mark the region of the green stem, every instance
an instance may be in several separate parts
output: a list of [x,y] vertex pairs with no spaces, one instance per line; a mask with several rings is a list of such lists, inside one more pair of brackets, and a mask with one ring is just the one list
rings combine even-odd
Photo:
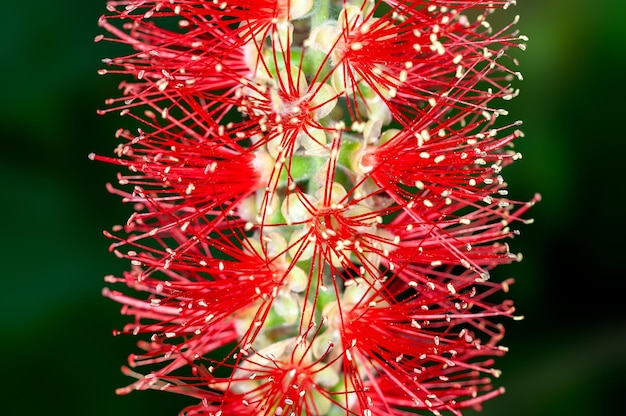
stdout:
[[[327,157],[317,156],[305,156],[295,155],[291,158],[291,162],[289,172],[293,180],[299,182],[309,180],[315,176],[323,166],[327,159]],[[283,169],[279,177],[279,187],[283,187],[287,185],[287,170]]]
[[329,19],[330,15],[331,8],[331,4],[332,0],[315,0],[315,5],[313,14],[311,18],[311,27],[314,28],[318,26],[325,21]]

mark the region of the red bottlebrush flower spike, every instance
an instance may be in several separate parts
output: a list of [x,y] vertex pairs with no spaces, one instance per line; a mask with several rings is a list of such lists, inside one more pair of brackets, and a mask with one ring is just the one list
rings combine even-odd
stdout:
[[198,399],[180,415],[362,415],[457,414],[503,392],[490,381],[499,374],[492,361],[507,350],[499,344],[505,329],[493,318],[514,316],[513,303],[494,299],[513,282],[489,280],[492,268],[521,259],[506,244],[525,213],[538,197],[525,204],[509,199],[501,170],[521,156],[512,150],[512,142],[521,136],[517,122],[500,122],[507,112],[498,106],[518,94],[510,83],[521,77],[506,50],[524,46],[525,38],[512,30],[515,22],[495,31],[487,21],[493,11],[509,7],[514,1],[450,0],[224,0],[110,0],[99,25],[111,35],[96,38],[130,45],[130,55],[103,60],[107,67],[99,72],[124,75],[121,97],[109,99],[103,113],[120,112],[138,132],[122,129],[116,134],[122,141],[112,156],[89,155],[94,159],[126,168],[118,177],[120,188],[108,187],[136,209],[126,223],[104,233],[112,239],[111,251],[132,264],[123,277],[107,276],[108,284],[128,287],[133,294],[106,288],[104,295],[123,305],[121,312],[134,320],[116,333],[133,334],[141,339],[124,372],[138,380],[117,392],[150,389],[166,390]]

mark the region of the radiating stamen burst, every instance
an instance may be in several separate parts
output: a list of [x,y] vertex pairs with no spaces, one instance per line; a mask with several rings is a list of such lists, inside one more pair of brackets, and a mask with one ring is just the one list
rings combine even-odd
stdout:
[[526,203],[510,200],[501,170],[521,156],[511,148],[521,122],[501,121],[508,113],[499,106],[518,95],[512,83],[521,78],[508,51],[512,47],[524,48],[525,38],[513,30],[514,22],[495,30],[487,21],[494,10],[508,8],[514,1],[450,0],[226,0],[110,0],[99,25],[111,35],[96,38],[130,45],[132,54],[103,61],[108,66],[99,73],[124,75],[121,97],[109,99],[103,113],[118,112],[141,126],[136,133],[120,128],[115,156],[89,156],[127,169],[117,177],[121,188],[108,187],[136,209],[126,223],[104,233],[113,240],[111,250],[132,265],[122,277],[107,276],[107,283],[126,285],[135,295],[106,288],[103,294],[123,305],[122,313],[135,318],[118,333],[137,335],[141,353],[131,355],[124,372],[138,380],[117,392],[148,389],[172,391],[197,399],[182,415],[407,415],[421,410],[437,415],[446,410],[456,415],[504,391],[492,385],[493,359],[507,350],[499,344],[505,329],[495,318],[515,316],[512,302],[495,300],[513,281],[490,281],[492,268],[521,259],[505,242],[518,232],[512,228],[539,197]]

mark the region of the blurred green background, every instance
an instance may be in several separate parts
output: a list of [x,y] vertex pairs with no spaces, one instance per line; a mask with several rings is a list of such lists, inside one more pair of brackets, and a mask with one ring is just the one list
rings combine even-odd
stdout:
[[[118,78],[96,76],[102,58],[122,52],[113,45],[94,44],[98,17],[104,10],[106,0],[31,0],[27,2],[4,2],[0,16],[0,73],[2,81],[0,171],[1,192],[0,315],[3,319],[0,348],[2,382],[0,412],[4,415],[174,415],[186,401],[166,393],[140,392],[119,398],[113,390],[129,382],[118,370],[135,344],[131,337],[112,338],[111,331],[125,323],[116,304],[100,297],[104,275],[120,273],[126,266],[107,251],[108,243],[100,231],[125,220],[129,209],[104,191],[104,183],[115,180],[115,168],[87,160],[89,151],[108,155],[117,143],[112,134],[124,122],[117,116],[98,117],[95,113],[106,97],[115,96]],[[526,137],[516,143],[525,158],[505,171],[513,198],[529,199],[535,191],[541,192],[544,200],[531,211],[536,224],[522,228],[522,236],[512,242],[513,250],[524,252],[525,262],[501,268],[497,278],[517,277],[511,293],[525,321],[509,323],[505,343],[512,350],[498,365],[505,372],[497,383],[507,387],[507,394],[487,403],[482,415],[610,415],[620,413],[626,367],[626,328],[624,290],[624,232],[623,177],[626,131],[625,85],[626,57],[626,1],[521,0],[512,13],[521,14],[520,29],[531,38],[526,53],[520,53],[524,78],[521,96],[511,103],[511,114],[524,120]]]

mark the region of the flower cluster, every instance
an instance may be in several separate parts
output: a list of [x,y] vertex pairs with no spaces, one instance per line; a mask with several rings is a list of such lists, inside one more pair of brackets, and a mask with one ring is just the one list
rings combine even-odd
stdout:
[[501,169],[520,157],[510,145],[520,135],[519,122],[501,122],[508,113],[498,107],[518,94],[511,82],[521,77],[506,49],[524,46],[525,37],[513,31],[514,22],[496,31],[487,21],[493,11],[511,6],[512,0],[111,0],[99,24],[108,34],[95,38],[130,45],[130,55],[103,60],[107,67],[99,72],[125,75],[120,98],[109,99],[104,113],[115,111],[128,118],[128,128],[116,132],[121,142],[112,157],[91,154],[91,158],[125,167],[111,191],[135,206],[130,219],[105,234],[112,239],[111,250],[132,265],[124,275],[105,279],[129,288],[123,292],[105,288],[104,295],[122,304],[122,313],[134,319],[118,333],[138,335],[141,353],[131,355],[123,371],[137,380],[119,393],[145,389],[167,390],[196,398],[198,402],[182,411],[182,415],[406,415],[421,411],[436,415],[446,411],[457,415],[504,391],[490,383],[500,372],[492,367],[493,357],[502,355],[503,326],[494,317],[514,317],[512,302],[499,300],[512,281],[496,282],[488,279],[491,268],[520,259],[504,242],[516,233],[511,227],[538,198],[526,203],[509,200]]

